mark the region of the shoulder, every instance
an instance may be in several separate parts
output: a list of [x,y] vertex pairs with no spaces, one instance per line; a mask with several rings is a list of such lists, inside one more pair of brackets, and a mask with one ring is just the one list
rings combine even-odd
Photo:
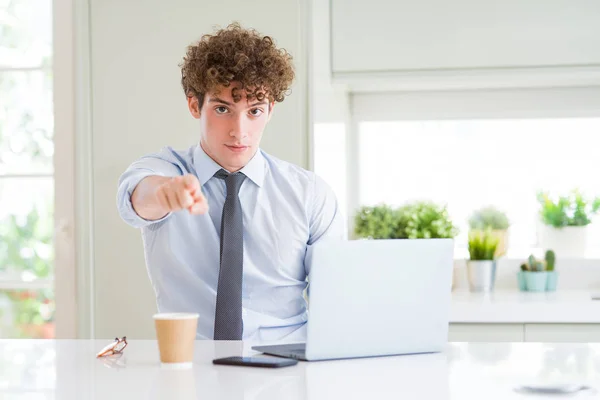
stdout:
[[314,172],[305,169],[297,165],[287,161],[285,161],[267,153],[263,150],[260,150],[265,160],[267,166],[268,172],[277,177],[281,176],[290,179],[302,182],[310,182],[314,180],[316,176]]
[[152,160],[156,160],[156,162],[161,162],[170,164],[178,168],[181,174],[183,174],[191,171],[193,167],[193,154],[195,146],[180,150],[174,149],[167,145],[156,152],[147,154],[141,157],[138,161],[142,163],[147,162],[152,162]]
[[193,158],[193,154],[195,146],[192,146],[186,149],[175,149],[170,146],[165,146],[158,151],[153,153],[146,154],[141,158],[157,158],[174,163],[180,163],[182,160],[186,162],[190,162]]
[[297,188],[305,189],[303,191],[310,195],[317,195],[330,192],[330,187],[323,179],[314,172],[301,167],[295,164],[282,160],[267,153],[261,150],[270,174],[276,181],[285,181],[289,184]]

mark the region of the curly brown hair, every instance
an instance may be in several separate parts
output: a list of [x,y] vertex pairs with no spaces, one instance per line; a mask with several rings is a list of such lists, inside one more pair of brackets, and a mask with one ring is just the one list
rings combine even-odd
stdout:
[[[244,29],[237,23],[232,23],[227,28],[218,30],[214,35],[207,34],[202,36],[199,42],[189,46],[181,65],[181,82],[184,92],[187,97],[197,96],[201,107],[206,93],[216,93],[220,86],[229,87],[232,82],[239,82],[246,95],[248,100],[256,99],[260,101],[266,98],[271,101],[282,102],[289,92],[294,76],[292,57],[285,49],[278,49],[270,36],[263,36],[253,29]],[[242,93],[233,87],[232,96],[235,102],[240,101]]]

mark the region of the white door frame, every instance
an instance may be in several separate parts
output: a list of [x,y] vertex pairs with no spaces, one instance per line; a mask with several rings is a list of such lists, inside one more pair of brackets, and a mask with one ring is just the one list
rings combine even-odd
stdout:
[[91,110],[90,48],[89,0],[53,0],[53,48],[54,109],[55,125],[54,130],[55,206],[54,210],[55,222],[55,273],[56,339],[79,338],[93,338],[94,307],[93,302],[93,243],[92,238],[93,210],[92,205]]

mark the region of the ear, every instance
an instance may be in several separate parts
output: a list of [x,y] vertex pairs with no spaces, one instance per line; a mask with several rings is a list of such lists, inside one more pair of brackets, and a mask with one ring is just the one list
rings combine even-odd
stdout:
[[200,105],[196,96],[190,96],[192,97],[187,97],[187,101],[189,110],[191,114],[194,118],[199,119],[200,117]]
[[273,101],[269,103],[269,111],[268,120],[269,122],[271,118],[273,113],[275,102]]

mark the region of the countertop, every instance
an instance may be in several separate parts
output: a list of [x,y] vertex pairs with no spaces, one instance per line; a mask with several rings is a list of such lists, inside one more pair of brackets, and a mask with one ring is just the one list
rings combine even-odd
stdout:
[[[547,292],[522,292],[516,290],[512,291],[496,291],[489,293],[473,293],[466,291],[456,291],[452,293],[451,313],[450,318],[450,323],[600,323],[600,298],[599,293],[582,290]],[[599,300],[593,300],[594,296]]]
[[156,340],[131,340],[121,357],[95,359],[95,353],[107,343],[97,340],[1,340],[0,345],[2,359],[0,371],[0,398],[5,399],[218,399],[230,400],[271,399],[416,399],[439,400],[500,399],[504,400],[538,398],[515,391],[516,385],[536,383],[567,383],[592,385],[593,390],[578,393],[577,398],[597,398],[600,385],[600,344],[483,343],[449,343],[442,353],[314,362],[301,362],[292,367],[273,369],[212,365],[211,360],[217,357],[252,354],[247,343],[239,342],[196,341],[193,369],[169,370],[160,367]]

